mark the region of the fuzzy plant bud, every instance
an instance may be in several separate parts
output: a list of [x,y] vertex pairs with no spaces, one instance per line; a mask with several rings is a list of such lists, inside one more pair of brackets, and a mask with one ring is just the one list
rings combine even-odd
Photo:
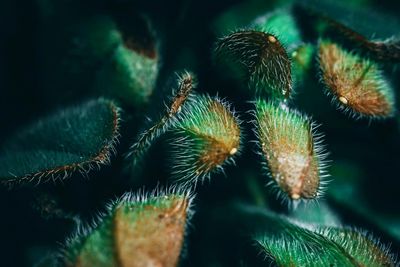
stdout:
[[178,265],[183,244],[188,218],[192,214],[190,209],[192,197],[187,191],[173,189],[165,193],[157,192],[150,196],[136,195],[128,193],[110,205],[107,212],[94,227],[78,231],[75,237],[69,240],[64,251],[62,259],[66,266],[86,267],[93,266],[103,267],[115,266],[120,267],[127,266],[131,267],[156,266],[174,267]]
[[261,31],[253,30],[240,30],[225,36],[217,41],[216,45],[215,54],[217,64],[226,72],[231,73],[233,77],[238,77],[242,82],[246,83],[251,90],[255,91],[257,95],[266,95],[273,98],[284,99],[289,98],[292,88],[291,64],[285,48],[275,35]]
[[314,133],[313,124],[308,117],[302,115],[296,111],[289,109],[286,105],[259,100],[255,102],[256,108],[255,114],[257,127],[256,132],[261,150],[261,155],[264,161],[267,170],[278,187],[278,192],[282,192],[292,200],[305,199],[313,199],[319,196],[321,192],[325,175],[324,164],[325,155],[322,150],[320,137]]
[[337,104],[339,108],[355,117],[383,118],[392,116],[395,110],[394,103],[394,93],[392,88],[385,78],[377,63],[361,57],[360,55],[349,52],[344,49],[337,44],[327,41],[321,41],[319,47],[319,63],[321,71],[321,78],[326,87],[326,92],[333,96],[333,101]]
[[310,72],[314,49],[312,45],[303,42],[301,31],[291,8],[287,8],[285,9],[278,9],[256,18],[251,25],[255,28],[264,31],[272,33],[277,36],[286,49],[291,60],[292,70],[292,78],[294,87],[304,81],[306,74]]
[[217,98],[213,98],[207,95],[195,95],[183,108],[179,117],[176,123],[173,127],[174,137],[172,141],[173,167],[174,176],[183,183],[196,182],[210,176],[211,173],[218,170],[223,170],[222,167],[225,163],[233,163],[234,156],[240,151],[240,123],[234,112],[227,103]]

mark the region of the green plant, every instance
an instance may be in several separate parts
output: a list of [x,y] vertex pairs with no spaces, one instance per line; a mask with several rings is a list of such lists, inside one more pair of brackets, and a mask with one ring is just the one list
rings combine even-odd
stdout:
[[[399,266],[396,255],[400,248],[400,211],[396,202],[400,183],[397,178],[400,142],[396,106],[399,83],[400,25],[387,8],[377,13],[374,0],[330,1],[255,0],[237,3],[204,1],[157,2],[157,7],[135,1],[58,1],[38,0],[33,3],[38,21],[38,30],[35,42],[27,44],[38,56],[30,71],[38,79],[35,93],[13,81],[0,97],[8,100],[0,105],[4,130],[0,145],[0,178],[4,219],[0,229],[18,229],[14,231],[2,230],[3,260],[5,266],[257,266]],[[28,106],[21,104],[20,92],[33,100]],[[17,57],[18,67],[28,61]],[[13,240],[22,248],[12,248]],[[329,105],[330,100],[339,112]]]

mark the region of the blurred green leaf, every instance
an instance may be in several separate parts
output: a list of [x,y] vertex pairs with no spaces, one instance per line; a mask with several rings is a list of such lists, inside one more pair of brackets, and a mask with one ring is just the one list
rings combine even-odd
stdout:
[[400,35],[398,30],[400,26],[400,21],[395,17],[385,14],[379,13],[376,9],[372,10],[357,1],[338,1],[326,0],[322,1],[314,0],[308,0],[304,1],[296,1],[300,9],[317,20],[313,20],[306,16],[300,16],[300,20],[309,20],[308,25],[312,28],[316,29],[320,37],[328,34],[331,37],[342,37],[347,40],[371,53],[375,58],[383,60],[393,60],[398,62],[400,59]]
[[338,212],[343,213],[351,213],[353,217],[358,216],[366,223],[376,227],[380,231],[386,234],[398,242],[400,242],[400,217],[397,210],[389,212],[372,207],[371,202],[371,198],[376,201],[380,200],[375,198],[375,196],[365,194],[362,189],[362,179],[367,177],[362,170],[352,164],[347,164],[337,161],[332,167],[332,174],[335,178],[335,182],[332,184],[327,193],[328,198],[332,203],[337,205]]

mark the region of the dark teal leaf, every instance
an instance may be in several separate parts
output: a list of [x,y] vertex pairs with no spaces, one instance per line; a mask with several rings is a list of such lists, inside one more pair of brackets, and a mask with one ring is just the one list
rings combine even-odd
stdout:
[[118,107],[111,101],[103,99],[90,101],[78,106],[68,108],[60,111],[51,116],[42,119],[19,132],[4,144],[0,153],[0,182],[16,182],[30,180],[39,182],[43,178],[55,178],[66,177],[76,171],[86,173],[94,167],[109,163],[111,155],[118,137],[120,116]]

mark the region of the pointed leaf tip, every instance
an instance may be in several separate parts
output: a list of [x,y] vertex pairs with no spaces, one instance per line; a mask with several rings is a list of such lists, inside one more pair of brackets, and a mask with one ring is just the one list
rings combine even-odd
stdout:
[[227,103],[217,98],[212,98],[206,95],[195,95],[184,107],[174,127],[174,138],[172,141],[172,154],[173,161],[172,166],[174,174],[177,180],[187,183],[205,179],[214,171],[221,170],[223,165],[227,163],[233,163],[234,158],[240,149],[240,123],[238,119]]
[[321,194],[324,174],[324,161],[325,155],[320,144],[320,138],[314,132],[311,121],[306,117],[297,112],[290,109],[285,104],[279,104],[262,100],[256,101],[256,111],[255,113],[257,125],[256,133],[259,139],[262,157],[265,162],[267,171],[276,183],[280,191],[284,192],[284,197],[287,195],[291,200],[306,199],[313,199],[317,197]]

